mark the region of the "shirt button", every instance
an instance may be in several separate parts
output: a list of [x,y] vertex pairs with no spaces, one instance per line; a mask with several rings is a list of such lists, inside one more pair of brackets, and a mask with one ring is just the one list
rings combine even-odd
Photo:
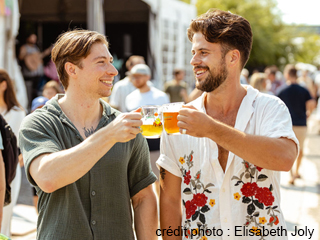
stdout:
[[222,192],[225,192],[225,188],[222,188]]
[[93,195],[91,196],[93,196],[97,195],[96,194],[95,190],[94,192],[93,190],[91,194]]
[[224,221],[226,224],[228,221],[226,217]]
[[96,221],[94,219],[92,222],[92,225],[95,225],[96,223]]

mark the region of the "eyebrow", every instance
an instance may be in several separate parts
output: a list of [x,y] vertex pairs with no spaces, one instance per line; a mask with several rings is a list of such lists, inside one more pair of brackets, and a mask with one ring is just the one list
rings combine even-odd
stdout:
[[205,48],[201,48],[197,49],[193,49],[190,51],[203,51],[201,50],[211,51],[209,49]]
[[[103,56],[100,56],[96,57],[92,60],[95,61],[102,58],[103,59],[107,60],[107,57]],[[113,57],[110,57],[110,61],[113,61]]]

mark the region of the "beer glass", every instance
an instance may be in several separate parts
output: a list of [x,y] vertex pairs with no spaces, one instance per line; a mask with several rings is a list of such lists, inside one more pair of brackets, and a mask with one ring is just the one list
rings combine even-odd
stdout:
[[158,138],[161,136],[163,129],[162,122],[161,118],[162,118],[160,111],[159,112],[160,108],[159,106],[153,106],[142,106],[142,112],[141,110],[143,124],[144,125],[140,126],[140,131],[145,138]]
[[180,134],[179,129],[179,128],[177,125],[178,120],[177,119],[178,113],[184,104],[183,102],[176,102],[174,103],[166,104],[162,106],[162,111],[164,127],[165,130],[168,135],[173,135]]

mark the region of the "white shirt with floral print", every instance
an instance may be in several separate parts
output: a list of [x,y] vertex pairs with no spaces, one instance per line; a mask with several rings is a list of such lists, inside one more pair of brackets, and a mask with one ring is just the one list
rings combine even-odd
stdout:
[[[157,162],[158,166],[162,167],[174,175],[182,178],[181,193],[183,213],[180,233],[184,239],[244,239],[282,239],[287,239],[286,224],[280,208],[280,172],[260,168],[233,154],[229,152],[227,165],[224,173],[218,160],[218,148],[215,142],[207,138],[198,138],[187,135],[168,135],[164,132],[161,138],[161,154]],[[292,130],[292,124],[289,112],[284,103],[277,97],[261,93],[250,86],[245,86],[247,93],[242,102],[237,115],[235,128],[246,133],[274,138],[284,137],[293,140],[298,146],[298,142]],[[189,104],[206,113],[204,105],[205,92],[201,97]],[[267,152],[273,149],[266,149]]]

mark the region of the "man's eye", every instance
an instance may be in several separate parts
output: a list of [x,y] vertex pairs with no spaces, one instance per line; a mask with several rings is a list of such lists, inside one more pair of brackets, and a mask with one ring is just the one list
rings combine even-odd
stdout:
[[104,63],[104,61],[100,61],[97,63]]

